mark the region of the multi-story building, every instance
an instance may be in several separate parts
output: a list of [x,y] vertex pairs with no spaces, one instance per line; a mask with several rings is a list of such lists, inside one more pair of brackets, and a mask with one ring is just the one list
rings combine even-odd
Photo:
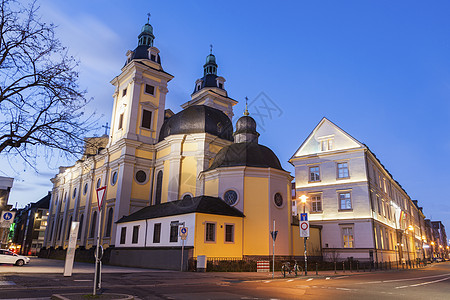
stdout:
[[289,162],[295,166],[295,186],[297,198],[305,194],[308,198],[308,210],[311,225],[322,225],[322,247],[325,260],[342,260],[353,258],[362,261],[384,262],[412,260],[423,257],[422,251],[424,224],[422,212],[369,148],[324,117],[292,157]]
[[446,259],[450,258],[448,256],[449,249],[448,248],[447,238],[445,230],[445,226],[443,225],[441,221],[431,221],[434,244],[435,257],[437,257]]
[[43,247],[45,231],[47,224],[48,211],[50,200],[50,193],[35,203],[30,203],[24,208],[17,211],[15,220],[14,235],[12,239],[13,244],[11,246],[16,252],[25,255],[37,255],[42,247]]

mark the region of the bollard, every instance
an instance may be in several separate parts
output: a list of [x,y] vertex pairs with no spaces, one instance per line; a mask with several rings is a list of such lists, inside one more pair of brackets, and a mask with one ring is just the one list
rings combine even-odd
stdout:
[[337,274],[337,268],[336,267],[337,263],[335,261],[334,264],[334,273]]
[[342,262],[343,268],[342,266],[343,270],[343,273],[345,273],[345,262],[344,261]]
[[316,275],[318,275],[318,263],[316,263]]

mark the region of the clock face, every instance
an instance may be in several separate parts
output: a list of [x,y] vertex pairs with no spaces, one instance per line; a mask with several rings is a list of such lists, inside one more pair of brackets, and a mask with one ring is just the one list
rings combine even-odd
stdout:
[[274,202],[277,207],[281,207],[283,204],[283,199],[281,194],[280,193],[276,193],[274,196]]
[[229,190],[225,192],[224,196],[224,200],[227,204],[231,206],[235,204],[237,202],[238,198],[238,196],[236,192],[232,190]]

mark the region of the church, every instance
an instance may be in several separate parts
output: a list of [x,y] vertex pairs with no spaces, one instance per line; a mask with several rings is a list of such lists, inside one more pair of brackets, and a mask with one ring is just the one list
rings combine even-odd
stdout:
[[[110,262],[115,264],[141,266],[144,260],[147,266],[163,268],[180,255],[180,247],[184,246],[186,259],[200,255],[234,259],[267,257],[273,253],[270,231],[277,230],[276,255],[283,256],[302,255],[303,251],[298,226],[293,220],[291,182],[294,178],[283,169],[278,158],[271,149],[258,143],[257,125],[247,109],[233,127],[233,106],[239,102],[228,96],[224,77],[218,75],[218,64],[211,50],[203,67],[203,76],[195,82],[191,98],[181,105],[182,110],[175,114],[165,107],[168,85],[173,76],[163,69],[159,50],[154,44],[153,28],[147,21],[138,37],[138,47],[126,53],[126,61],[119,75],[110,82],[114,87],[110,134],[106,136],[86,139],[85,155],[72,166],[60,168],[60,172],[52,179],[53,187],[44,247],[67,249],[71,221],[80,222],[77,247],[89,249],[96,245],[96,232],[100,230],[100,241],[103,248],[112,247]],[[106,192],[101,211],[102,217],[99,225],[96,189],[106,186]],[[185,240],[180,240],[179,226],[187,227],[188,232]],[[313,239],[320,240],[319,232],[312,230]]]

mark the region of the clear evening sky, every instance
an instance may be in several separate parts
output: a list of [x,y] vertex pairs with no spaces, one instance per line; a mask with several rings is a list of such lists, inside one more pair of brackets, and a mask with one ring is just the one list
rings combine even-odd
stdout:
[[[202,68],[211,43],[219,65],[218,74],[226,78],[226,86],[229,96],[241,102],[235,108],[234,123],[242,113],[247,95],[250,103],[263,91],[279,109],[261,119],[254,116],[260,127],[260,142],[275,151],[286,170],[293,172],[293,168],[287,161],[324,115],[371,149],[412,198],[418,200],[428,218],[442,220],[449,230],[450,200],[445,190],[450,183],[450,17],[450,2],[446,1],[163,1],[130,1],[92,0],[66,1],[48,0],[40,2],[43,18],[58,25],[58,35],[80,61],[81,84],[94,99],[88,108],[100,113],[99,126],[109,122],[113,101],[113,86],[108,82],[119,74],[124,64],[126,51],[136,47],[138,35],[147,18],[147,12],[151,13],[150,22],[154,28],[155,44],[160,50],[164,69],[176,77],[170,82],[166,106],[176,112],[181,110],[180,105],[190,99],[195,80],[202,76]],[[49,179],[57,173],[59,165],[72,165],[76,160],[67,161],[59,157],[40,158],[37,166],[39,173],[26,166],[18,159],[10,159],[0,156],[0,175],[16,177],[9,203],[21,207],[44,196],[52,187]],[[103,134],[104,128],[95,134]]]

